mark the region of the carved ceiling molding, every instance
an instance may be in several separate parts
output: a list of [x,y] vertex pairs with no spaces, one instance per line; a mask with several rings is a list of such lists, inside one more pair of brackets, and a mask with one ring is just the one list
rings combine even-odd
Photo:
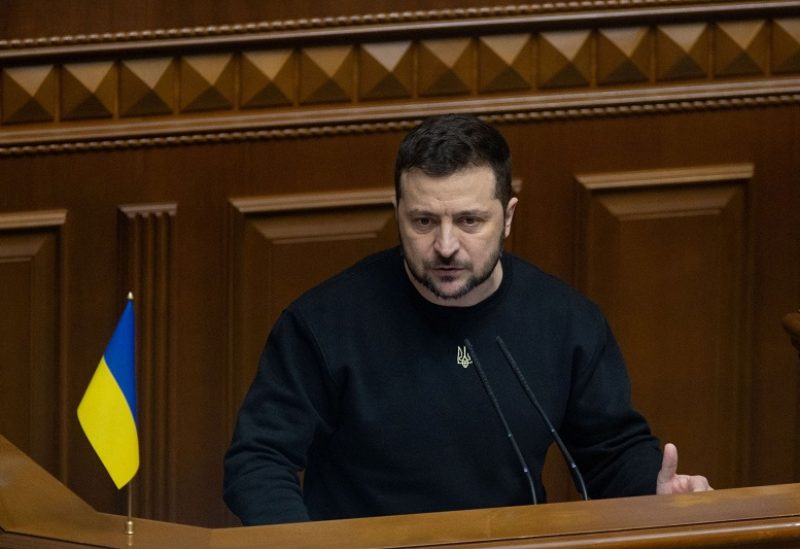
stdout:
[[[255,22],[241,24],[217,25],[95,34],[0,40],[0,48],[17,48],[98,43],[121,41],[127,42],[141,40],[231,35],[260,32],[366,25],[389,23],[430,21],[434,20],[533,14],[621,8],[670,6],[684,4],[698,4],[697,0],[583,0],[585,1],[555,2],[540,4],[523,4],[515,5],[409,11],[299,19]],[[726,3],[734,0],[721,0]]]
[[640,9],[697,7],[706,11],[735,9],[743,13],[756,10],[791,8],[795,2],[788,1],[762,0],[758,2],[744,2],[733,0],[700,1],[696,0],[574,0],[547,2],[540,4],[515,4],[509,5],[391,12],[308,18],[176,28],[28,38],[16,38],[0,40],[0,55],[5,50],[21,50],[36,48],[61,47],[123,43],[129,46],[138,42],[213,37],[233,37],[251,34],[272,33],[380,25],[436,22],[492,18],[535,16],[554,14],[580,14],[586,12],[600,12],[612,10],[628,11]]
[[[555,14],[546,26],[547,16],[488,17],[438,22],[445,35],[420,30],[420,24],[396,24],[388,34],[389,25],[364,27],[362,36],[344,27],[313,41],[300,30],[275,43],[265,32],[250,38],[215,36],[183,40],[149,40],[130,50],[130,44],[71,46],[0,51],[0,156],[58,153],[398,131],[411,127],[417,119],[439,112],[474,111],[501,122],[538,121],[795,104],[800,90],[800,1],[722,2],[707,3],[684,0],[595,0],[480,9],[424,12],[425,17],[546,10],[574,10],[574,15]],[[159,51],[166,42],[176,52]]]
[[[0,146],[0,157],[32,156],[117,150],[308,138],[407,131],[417,125],[426,116],[451,112],[471,112],[479,114],[486,121],[497,124],[529,123],[610,117],[639,116],[722,110],[764,108],[800,105],[800,79],[775,81],[771,86],[760,83],[760,92],[745,83],[737,89],[727,85],[726,92],[713,85],[703,88],[667,90],[657,94],[639,94],[628,97],[615,93],[602,98],[601,94],[577,94],[571,98],[562,95],[555,101],[540,100],[537,106],[523,100],[515,102],[478,100],[430,104],[407,109],[405,116],[376,111],[371,116],[362,109],[348,120],[348,116],[342,112],[326,121],[326,113],[319,114],[317,123],[307,123],[315,117],[310,116],[303,125],[286,121],[273,123],[273,127],[211,131],[203,130],[172,135],[125,136],[110,138],[100,135],[59,142],[32,142],[28,144]],[[373,120],[358,122],[353,120],[365,118]],[[252,120],[248,126],[252,128],[258,123]]]

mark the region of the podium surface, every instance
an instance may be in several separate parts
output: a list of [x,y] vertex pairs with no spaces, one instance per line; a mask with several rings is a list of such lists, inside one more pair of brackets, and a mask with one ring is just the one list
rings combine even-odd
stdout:
[[753,487],[684,495],[639,497],[410,515],[264,526],[214,529],[135,518],[134,536],[124,534],[125,517],[97,512],[0,435],[0,548],[48,547],[235,548],[265,547],[298,548],[468,547],[472,548],[597,547],[632,548],[655,547],[800,547],[800,484]]

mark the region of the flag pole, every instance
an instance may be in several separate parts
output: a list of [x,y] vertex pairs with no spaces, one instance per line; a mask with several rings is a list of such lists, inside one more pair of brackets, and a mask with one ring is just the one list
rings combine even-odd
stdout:
[[127,518],[125,526],[125,534],[132,536],[134,533],[134,524],[132,514],[132,487],[133,479],[127,484]]
[[[133,479],[132,477],[127,486],[127,518],[125,526],[125,533],[129,536],[133,536],[134,532],[134,524],[132,514],[132,489]],[[133,301],[133,295],[132,291],[129,291],[127,297],[128,301]]]

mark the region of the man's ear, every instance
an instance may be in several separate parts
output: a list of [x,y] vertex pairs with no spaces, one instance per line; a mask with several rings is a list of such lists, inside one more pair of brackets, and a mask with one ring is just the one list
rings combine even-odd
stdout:
[[506,207],[504,214],[504,236],[507,237],[509,236],[514,215],[516,207],[518,203],[518,198],[512,197],[509,201]]

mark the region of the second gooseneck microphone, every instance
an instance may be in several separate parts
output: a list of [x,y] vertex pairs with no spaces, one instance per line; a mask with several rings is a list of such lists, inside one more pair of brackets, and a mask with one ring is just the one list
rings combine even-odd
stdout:
[[582,475],[566,446],[556,430],[527,382],[513,357],[500,336],[496,336],[496,341],[503,354],[529,399],[534,406],[545,423],[564,458],[569,468],[576,486],[580,491],[584,500],[589,501],[589,496]]

